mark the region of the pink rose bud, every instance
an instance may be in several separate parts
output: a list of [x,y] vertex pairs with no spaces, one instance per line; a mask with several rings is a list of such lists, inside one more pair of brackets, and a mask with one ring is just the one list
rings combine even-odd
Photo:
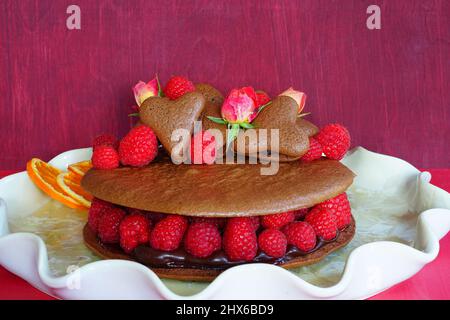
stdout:
[[280,96],[286,96],[290,97],[295,100],[298,106],[298,113],[300,114],[303,109],[305,105],[306,98],[306,94],[302,92],[294,90],[292,87],[280,94]]
[[147,83],[140,81],[133,87],[133,91],[137,105],[140,107],[140,106],[147,98],[158,95],[158,82],[156,78]]
[[251,123],[256,116],[258,110],[256,100],[256,93],[252,87],[244,87],[240,89],[233,89],[228,96],[224,102],[222,106],[221,112],[222,116],[227,122],[232,124]]

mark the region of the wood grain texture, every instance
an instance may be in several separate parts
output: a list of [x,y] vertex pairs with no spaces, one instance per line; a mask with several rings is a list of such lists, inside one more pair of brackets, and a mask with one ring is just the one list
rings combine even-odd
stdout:
[[[149,80],[156,71],[164,81],[172,74],[185,74],[196,82],[208,81],[225,92],[236,86],[248,85],[267,90],[272,96],[292,85],[308,93],[306,110],[312,112],[310,119],[320,125],[330,122],[341,122],[348,126],[353,138],[353,145],[361,145],[372,150],[400,157],[420,167],[449,167],[450,105],[450,0],[416,0],[376,1],[382,12],[382,30],[369,31],[366,27],[366,8],[375,1],[356,0],[254,1],[144,1],[100,1],[2,0],[0,4],[0,169],[20,169],[33,156],[47,159],[67,149],[88,146],[93,136],[106,131],[123,136],[130,124],[126,114],[134,101],[130,88],[138,80]],[[74,2],[81,7],[82,30],[66,30],[66,7]]]

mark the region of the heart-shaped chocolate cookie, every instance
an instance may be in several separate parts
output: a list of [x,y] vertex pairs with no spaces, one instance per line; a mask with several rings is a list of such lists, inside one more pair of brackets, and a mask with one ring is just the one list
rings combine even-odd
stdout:
[[227,125],[214,122],[206,117],[211,115],[212,117],[221,118],[221,106],[216,105],[209,102],[207,102],[204,109],[202,113],[202,130],[208,130],[215,129],[220,131],[222,139],[222,143],[220,144],[218,143],[219,139],[216,138],[216,149],[223,147],[226,143]]
[[[279,143],[278,152],[288,157],[285,158],[297,159],[307,152],[309,145],[308,135],[302,129],[297,126],[297,105],[294,99],[286,96],[278,96],[266,107],[259,114],[252,123],[258,135],[258,140],[245,139],[246,132],[241,132],[236,139],[236,145],[245,143],[245,154],[249,155],[256,154],[260,151],[270,151],[273,147],[271,141],[271,129],[279,129]],[[267,129],[267,139],[261,139],[260,132],[261,129]]]
[[[206,100],[212,104],[221,107],[224,101],[224,98],[220,91],[215,88],[211,85],[206,83],[200,83],[195,85],[196,91],[202,93]],[[220,113],[220,108],[219,111]]]
[[[210,85],[205,83],[200,83],[195,86],[197,91],[203,94],[206,100],[206,104],[201,116],[202,122],[202,129],[205,130],[215,129],[219,130],[223,138],[220,140],[216,137],[216,148],[218,149],[226,145],[226,134],[227,126],[225,125],[216,123],[207,118],[207,116],[213,116],[211,117],[221,118],[221,109],[224,99],[223,95],[217,89]],[[218,141],[223,141],[219,146]],[[225,154],[225,150],[223,150],[223,154]]]
[[[308,137],[309,137],[313,136],[319,132],[319,128],[315,125],[309,121],[302,118],[298,117],[296,123],[297,127],[301,130],[303,130]],[[279,154],[279,162],[288,162],[297,160],[301,157],[299,156],[293,157],[283,154]],[[248,156],[250,157],[268,161],[270,157],[259,154],[249,154]]]
[[[160,141],[169,154],[172,154],[172,149],[181,142],[179,141],[172,141],[172,133],[178,129],[185,129],[192,135],[194,127],[194,121],[199,119],[205,105],[205,98],[200,92],[190,92],[175,100],[169,100],[168,98],[154,97],[150,97],[144,101],[140,108],[140,120],[146,125],[152,128]],[[182,141],[182,149],[185,150],[189,140],[184,138]]]
[[319,132],[319,128],[315,125],[309,121],[304,119],[300,117],[298,117],[296,123],[298,128],[299,128],[304,131],[306,135],[307,135],[310,137],[315,135]]

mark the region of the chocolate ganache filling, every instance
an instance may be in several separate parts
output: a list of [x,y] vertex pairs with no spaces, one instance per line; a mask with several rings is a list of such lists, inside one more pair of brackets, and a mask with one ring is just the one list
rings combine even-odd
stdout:
[[328,241],[318,238],[316,245],[313,249],[307,252],[302,251],[294,246],[289,245],[285,255],[280,258],[274,258],[267,255],[259,250],[255,258],[251,261],[230,261],[223,250],[218,251],[206,258],[198,258],[193,256],[186,252],[182,246],[176,250],[168,252],[154,249],[147,245],[140,245],[129,255],[125,254],[118,244],[105,244],[100,241],[86,224],[84,231],[85,239],[92,245],[94,241],[96,246],[116,255],[123,255],[129,259],[134,260],[153,268],[163,268],[167,269],[176,268],[183,268],[205,270],[214,270],[221,271],[231,267],[247,263],[267,263],[277,265],[282,265],[301,258],[308,259],[316,253],[319,255],[321,250],[326,250],[331,252],[340,247],[345,243],[349,241],[354,233],[355,225],[353,219],[350,225],[338,233],[335,239]]

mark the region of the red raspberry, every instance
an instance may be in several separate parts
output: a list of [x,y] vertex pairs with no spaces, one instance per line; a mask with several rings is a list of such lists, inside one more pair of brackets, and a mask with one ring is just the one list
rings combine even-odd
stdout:
[[92,159],[92,164],[94,168],[98,169],[102,169],[106,170],[118,168],[119,166],[119,156],[117,152],[113,147],[104,145],[100,145],[95,148],[93,152]]
[[227,223],[227,227],[228,225],[241,224],[245,224],[251,227],[252,230],[256,232],[259,228],[260,224],[260,218],[255,216],[253,217],[237,217],[228,219]]
[[323,150],[321,145],[315,138],[311,137],[309,137],[309,148],[306,154],[304,154],[301,158],[302,161],[310,161],[320,159],[322,156]]
[[158,144],[156,136],[151,128],[143,125],[138,125],[130,130],[130,131],[121,141],[119,147],[119,152],[120,162],[124,165],[128,165],[136,167],[144,166],[151,162],[156,156],[158,152]]
[[333,198],[328,200],[327,200],[317,205],[316,207],[327,210],[328,211],[335,215],[338,229],[341,230],[348,226],[351,222],[351,217],[352,217],[350,204],[347,197],[346,193],[343,193]]
[[193,83],[191,81],[184,77],[180,76],[173,76],[173,77],[169,79],[164,90],[164,93],[169,99],[174,100],[180,97],[189,92],[191,92],[195,91],[195,87]]
[[262,226],[265,228],[273,228],[278,229],[293,221],[294,221],[295,218],[294,211],[290,211],[282,213],[281,213],[262,216],[261,221]]
[[286,252],[287,244],[287,240],[284,234],[280,230],[276,229],[265,229],[259,234],[258,241],[259,248],[267,255],[276,258],[280,258],[284,256]]
[[305,222],[301,221],[297,221],[289,224],[283,230],[286,236],[288,244],[296,246],[300,250],[304,252],[308,252],[314,248],[316,244],[316,235],[312,226]]
[[179,246],[183,238],[185,232],[188,225],[187,219],[185,217],[177,215],[169,215],[157,223],[153,229],[150,234],[150,243],[151,247],[158,250],[167,251],[171,251],[176,250]]
[[317,236],[321,237],[325,241],[332,240],[337,236],[337,227],[336,216],[331,212],[327,210],[321,209],[323,208],[314,207],[308,214],[305,219],[305,222],[309,223],[313,228]]
[[329,124],[323,128],[315,137],[318,142],[322,145],[323,151],[328,158],[337,160],[341,160],[349,149],[351,140],[348,130],[343,126],[339,124]]
[[149,220],[143,215],[139,213],[135,213],[129,215],[124,218],[120,224],[119,230],[120,238],[120,245],[125,252],[130,253],[140,244],[148,243],[149,239],[149,234],[151,225]]
[[120,238],[119,231],[119,226],[121,222],[126,215],[125,211],[121,209],[117,208],[110,208],[106,209],[100,218],[98,226],[98,235],[100,239],[103,243],[118,243]]
[[259,107],[264,105],[271,101],[270,97],[269,96],[266,92],[262,91],[256,91],[256,106]]
[[307,214],[309,211],[309,209],[308,208],[304,208],[302,209],[301,209],[294,211],[294,214],[295,220],[300,220],[304,218]]
[[205,222],[198,222],[190,225],[186,233],[184,244],[186,251],[195,257],[204,258],[208,257],[216,251],[221,249],[221,241],[222,241],[220,233],[216,225],[211,223]]
[[114,207],[114,205],[110,203],[97,198],[94,198],[91,203],[91,206],[89,210],[88,217],[88,224],[92,231],[96,233],[98,232],[98,227],[99,221],[105,210],[109,209]]
[[204,217],[192,217],[191,219],[192,223],[196,223],[201,222],[211,223],[215,225],[220,229],[223,229],[225,226],[227,222],[227,219],[225,218]]
[[93,149],[94,149],[99,146],[103,145],[108,146],[110,146],[116,149],[118,146],[118,142],[115,136],[111,134],[103,134],[94,138],[93,145]]
[[214,163],[216,156],[216,148],[215,137],[208,132],[210,131],[201,131],[194,135],[191,140],[190,151],[190,155],[191,163],[196,164],[210,164]]
[[257,238],[254,225],[250,222],[251,220],[243,218],[231,218],[227,224],[223,238],[223,248],[228,258],[232,261],[250,261],[254,259],[257,253],[258,247],[257,242]]

